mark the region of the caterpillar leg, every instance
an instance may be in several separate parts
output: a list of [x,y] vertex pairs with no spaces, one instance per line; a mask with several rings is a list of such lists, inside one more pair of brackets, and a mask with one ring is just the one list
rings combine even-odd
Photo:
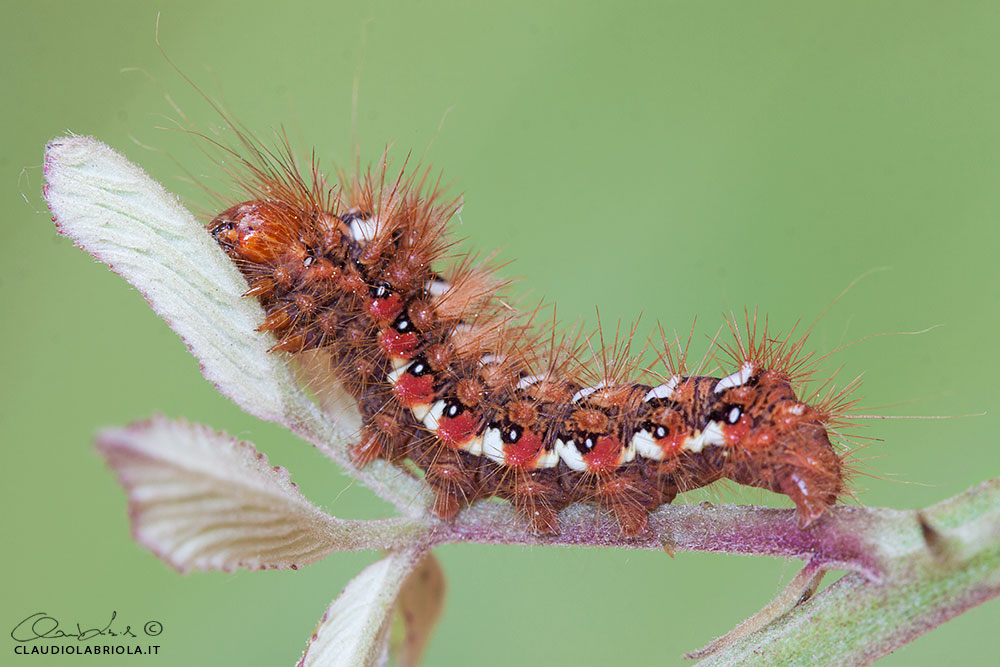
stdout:
[[408,455],[408,446],[414,435],[412,424],[412,418],[405,414],[399,408],[389,407],[370,418],[363,429],[360,443],[351,448],[351,456],[356,466],[361,467],[376,459],[397,460],[404,458]]
[[659,504],[660,496],[656,488],[638,474],[636,470],[598,479],[595,492],[598,503],[608,508],[614,515],[622,534],[626,536],[634,536],[646,530],[648,513]]
[[390,459],[392,448],[386,437],[382,434],[376,431],[366,429],[362,434],[361,442],[355,445],[351,449],[351,457],[355,466],[362,467],[374,460],[379,459]]
[[556,480],[536,471],[518,471],[504,495],[510,499],[520,514],[528,520],[533,534],[551,534],[560,531],[556,511],[567,503],[565,494]]
[[441,518],[447,520],[453,519],[463,505],[463,500],[447,488],[434,486],[433,488],[435,495],[433,506],[434,513]]
[[426,473],[426,479],[435,492],[434,511],[442,519],[452,519],[462,507],[480,496],[475,472],[467,467],[457,451],[438,446],[434,451],[433,460],[424,466]]

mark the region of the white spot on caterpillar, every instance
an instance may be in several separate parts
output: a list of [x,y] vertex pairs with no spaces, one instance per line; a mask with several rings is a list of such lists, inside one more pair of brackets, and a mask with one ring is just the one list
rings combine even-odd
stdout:
[[425,288],[432,297],[439,297],[446,293],[450,289],[450,285],[448,282],[441,280],[430,280],[425,283]]
[[376,217],[367,219],[355,218],[350,224],[350,230],[352,238],[356,241],[368,242],[375,238],[378,226],[378,221]]
[[444,400],[439,400],[433,404],[423,420],[424,425],[430,430],[436,432],[440,423],[440,419],[443,415],[446,403]]
[[482,436],[475,436],[461,446],[462,449],[475,456],[482,456],[484,452],[484,445],[483,447],[484,440]]
[[601,381],[595,387],[588,387],[581,389],[574,394],[571,399],[571,403],[575,403],[584,398],[605,387],[605,382]]
[[555,451],[561,460],[565,462],[567,466],[576,471],[584,471],[588,468],[582,456],[576,447],[574,441],[563,442],[561,439],[557,439],[555,445]]
[[415,418],[419,421],[423,422],[430,411],[432,405],[424,403],[426,404],[419,404],[411,406],[410,409]]
[[516,386],[517,390],[522,390],[526,388],[543,380],[545,376],[537,375],[531,375],[523,377],[519,380]]
[[711,421],[706,426],[704,430],[686,438],[682,445],[682,449],[696,453],[701,452],[706,446],[715,445],[721,445],[725,444],[725,437],[721,427],[717,422]]
[[506,461],[503,449],[503,442],[499,429],[491,428],[487,428],[484,433],[482,439],[482,454],[493,461],[504,465]]
[[547,450],[543,449],[541,453],[534,463],[533,468],[538,469],[551,468],[556,466],[560,458],[559,454],[555,449]]
[[713,421],[708,424],[703,432],[703,436],[706,445],[724,445],[726,441],[724,433],[721,427],[718,423]]
[[665,383],[650,390],[644,397],[643,402],[648,402],[657,399],[671,399],[679,384],[681,379],[680,375],[675,374]]
[[622,446],[618,464],[621,465],[631,462],[635,459],[637,451],[633,437],[633,440]]
[[400,378],[407,370],[411,366],[413,362],[405,361],[405,360],[397,366],[394,362],[395,369],[387,375],[387,382],[394,386]]
[[641,457],[655,460],[661,460],[665,457],[662,449],[648,431],[643,430],[638,432],[633,436],[632,445]]
[[480,367],[502,362],[502,357],[492,354],[487,354],[480,358],[478,363]]
[[750,362],[745,362],[741,367],[739,371],[733,373],[721,379],[717,384],[713,393],[720,393],[725,390],[734,387],[740,386],[746,383],[750,378],[754,371],[754,365]]
[[793,415],[800,416],[804,414],[804,408],[805,408],[804,404],[798,403],[788,408],[788,412]]

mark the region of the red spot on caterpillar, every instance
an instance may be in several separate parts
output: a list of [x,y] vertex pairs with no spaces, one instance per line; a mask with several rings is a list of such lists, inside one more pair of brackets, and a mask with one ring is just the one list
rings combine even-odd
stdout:
[[475,436],[478,420],[470,411],[466,411],[453,418],[445,417],[440,418],[436,433],[441,442],[447,446],[456,449],[468,442]]
[[514,468],[529,468],[533,466],[541,453],[543,441],[533,430],[524,429],[516,443],[505,444],[503,450],[506,464]]
[[662,439],[656,441],[656,443],[663,451],[664,458],[670,458],[678,455],[682,451],[683,443],[690,434],[684,433],[681,433]]
[[726,425],[723,426],[723,432],[728,443],[735,444],[747,438],[751,430],[751,421],[745,414],[736,424]]
[[584,455],[583,459],[589,471],[601,473],[614,471],[618,468],[621,456],[622,446],[619,438],[612,436],[599,436],[591,451]]
[[434,378],[431,374],[416,377],[408,373],[403,373],[393,386],[393,392],[402,405],[409,407],[426,404],[434,398]]
[[379,335],[379,345],[389,355],[403,359],[409,359],[413,354],[419,344],[419,340],[416,332],[400,333],[392,329],[385,329]]
[[368,312],[375,321],[381,324],[394,320],[400,313],[403,305],[401,297],[394,293],[384,298],[375,298],[370,301],[368,307]]

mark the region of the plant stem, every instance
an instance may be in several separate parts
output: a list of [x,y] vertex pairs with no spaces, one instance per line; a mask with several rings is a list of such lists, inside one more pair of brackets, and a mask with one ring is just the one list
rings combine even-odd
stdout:
[[[651,514],[649,531],[635,538],[622,537],[610,517],[596,516],[593,508],[574,505],[560,514],[560,533],[548,536],[532,535],[508,504],[480,503],[463,511],[454,523],[435,522],[430,538],[433,543],[468,542],[511,544],[613,546],[631,548],[701,551],[803,558],[807,567],[776,601],[733,631],[690,657],[709,655],[704,665],[769,664],[868,664],[972,607],[1000,595],[1000,478],[995,478],[923,510],[904,511],[885,508],[835,506],[825,518],[806,529],[799,528],[793,511],[741,506],[663,506]],[[845,569],[849,573],[813,597],[819,574],[828,569]]]

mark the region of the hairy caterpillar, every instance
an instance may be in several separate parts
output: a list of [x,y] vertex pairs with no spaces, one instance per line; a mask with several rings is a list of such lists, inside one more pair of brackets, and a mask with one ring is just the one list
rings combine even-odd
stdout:
[[730,320],[733,342],[720,345],[732,366],[720,378],[688,371],[683,352],[665,342],[659,355],[664,365],[637,375],[638,363],[618,341],[594,354],[603,361],[592,367],[581,361],[580,341],[532,324],[534,313],[518,314],[504,297],[504,284],[488,266],[460,256],[450,270],[439,267],[449,250],[446,228],[458,202],[443,202],[437,186],[427,187],[426,171],[387,177],[387,164],[331,189],[314,164],[308,178],[299,171],[289,149],[277,155],[244,141],[253,150],[238,178],[246,196],[211,220],[208,230],[250,283],[245,296],[258,299],[267,314],[261,328],[277,336],[274,352],[296,353],[319,349],[329,354],[331,372],[358,402],[364,427],[353,452],[359,466],[377,458],[413,461],[435,491],[434,511],[446,519],[475,499],[497,496],[511,501],[539,533],[558,531],[557,510],[571,503],[590,500],[610,510],[626,536],[645,530],[647,512],[682,493],[724,479],[785,494],[793,500],[803,527],[818,519],[845,491],[843,460],[831,441],[831,434],[843,424],[848,392],[802,392],[815,360],[803,351],[805,338],[773,338],[748,315],[745,326]]

